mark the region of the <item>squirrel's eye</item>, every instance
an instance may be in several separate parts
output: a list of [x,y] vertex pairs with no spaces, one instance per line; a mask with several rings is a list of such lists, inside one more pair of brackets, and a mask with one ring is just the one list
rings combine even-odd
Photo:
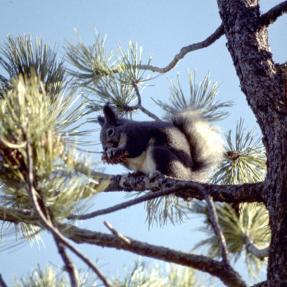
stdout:
[[115,133],[115,129],[113,128],[108,128],[106,132],[106,135],[110,137],[114,135]]

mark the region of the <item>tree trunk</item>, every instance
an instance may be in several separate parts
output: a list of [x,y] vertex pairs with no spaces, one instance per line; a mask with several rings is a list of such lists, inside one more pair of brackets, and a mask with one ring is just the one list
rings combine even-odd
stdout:
[[265,202],[269,211],[272,236],[269,254],[268,269],[268,286],[287,286],[287,179],[287,130],[286,126],[287,120],[287,109],[284,85],[281,73],[274,63],[272,57],[268,42],[268,34],[267,27],[261,24],[258,0],[218,0],[219,11],[223,22],[224,30],[227,41],[227,46],[232,58],[238,76],[240,80],[241,88],[246,96],[247,100],[257,119],[263,135],[263,142],[265,146],[267,155],[267,175],[264,184],[264,192]]

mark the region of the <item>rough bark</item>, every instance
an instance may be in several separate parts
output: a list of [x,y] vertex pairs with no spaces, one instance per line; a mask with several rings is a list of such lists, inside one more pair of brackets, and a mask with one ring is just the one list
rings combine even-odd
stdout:
[[106,192],[119,191],[123,191],[130,192],[128,191],[165,190],[174,190],[174,195],[186,199],[195,198],[203,201],[206,193],[215,201],[232,203],[251,202],[264,202],[263,192],[263,183],[261,182],[249,184],[231,185],[222,185],[203,183],[185,180],[180,180],[173,178],[160,175],[153,177],[142,175],[126,174],[128,175],[120,175],[109,177],[110,183],[105,190]]
[[227,40],[227,46],[233,61],[238,76],[240,80],[241,88],[246,96],[248,102],[256,117],[263,134],[263,142],[265,146],[267,155],[267,175],[264,184],[263,192],[270,215],[270,222],[272,237],[269,252],[268,275],[267,286],[286,286],[287,282],[287,251],[286,247],[287,241],[287,189],[287,167],[286,163],[287,157],[287,135],[286,122],[287,108],[284,87],[284,82],[281,74],[273,61],[268,42],[268,34],[267,27],[260,21],[259,0],[218,0],[219,11],[222,19],[225,33]]

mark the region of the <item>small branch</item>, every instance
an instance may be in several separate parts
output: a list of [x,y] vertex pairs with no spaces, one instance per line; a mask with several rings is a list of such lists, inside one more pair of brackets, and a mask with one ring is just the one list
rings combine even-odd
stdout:
[[148,110],[143,107],[141,103],[141,96],[139,91],[138,86],[136,82],[133,82],[132,85],[134,89],[137,96],[138,102],[136,106],[135,107],[140,110],[147,115],[157,121],[161,121],[160,120],[156,115],[152,113]]
[[59,230],[54,227],[50,219],[47,219],[41,208],[37,199],[37,192],[33,186],[34,182],[33,171],[33,161],[32,150],[31,145],[29,139],[27,139],[27,148],[28,170],[28,191],[32,201],[35,212],[36,211],[39,218],[42,224],[46,229],[52,233],[54,237],[55,237],[63,244],[86,263],[97,275],[103,283],[105,287],[111,287],[107,280],[100,271],[94,264],[90,259],[85,256],[75,247],[68,242],[65,238],[59,231]]
[[267,281],[264,281],[260,282],[256,284],[251,286],[252,287],[268,287],[268,282]]
[[154,192],[149,192],[149,193],[137,198],[118,204],[111,207],[99,210],[97,210],[93,212],[81,215],[72,215],[67,218],[70,219],[75,219],[82,220],[89,219],[102,215],[107,214],[127,208],[155,198],[166,196],[175,193],[174,189],[170,190],[168,189],[166,190]]
[[36,224],[37,222],[37,220],[34,215],[30,210],[26,210],[17,208],[15,208],[0,206],[0,220],[5,221],[11,222],[15,223],[24,222],[28,224]]
[[277,20],[277,18],[281,16],[282,14],[287,12],[287,1],[283,1],[283,2],[275,6],[265,13],[261,15],[260,20],[260,25],[263,26],[267,26],[273,23]]
[[75,171],[79,172],[91,178],[95,181],[95,184],[99,184],[98,180],[109,180],[113,175],[108,174],[96,171],[92,169],[86,164],[82,162],[76,162],[75,161],[74,166]]
[[228,257],[228,252],[224,235],[220,227],[217,214],[213,201],[210,197],[210,196],[206,194],[205,196],[205,200],[206,200],[210,218],[212,226],[216,236],[217,236],[219,244],[221,250],[221,254],[223,261],[225,264],[230,266],[231,268]]
[[[159,67],[151,65],[139,65],[138,67],[139,69],[148,70],[159,73],[165,73],[173,69],[181,59],[185,57],[190,52],[205,48],[209,46],[219,39],[220,37],[224,35],[224,29],[222,23],[213,33],[204,40],[200,42],[194,43],[182,48],[178,54],[176,54],[169,64],[164,67]],[[267,12],[263,14],[260,19],[260,26],[267,26],[273,23],[279,17],[283,14],[287,12],[287,1],[285,1],[275,6]]]
[[1,274],[0,275],[0,287],[8,287],[8,286],[5,282]]
[[57,246],[58,250],[58,251],[65,265],[65,271],[69,274],[71,285],[73,287],[77,287],[79,286],[79,282],[78,273],[74,265],[66,253],[64,245],[54,236],[54,240]]
[[136,254],[153,258],[194,268],[204,272],[206,272],[218,278],[228,286],[247,286],[238,273],[224,263],[212,259],[205,256],[191,254],[175,250],[165,247],[153,245],[151,244],[133,239],[125,235],[122,235],[130,242],[128,243],[117,236],[78,228],[78,227],[72,225],[62,224],[58,226],[67,237],[77,243],[83,243],[129,251]]
[[122,234],[115,229],[113,227],[109,222],[104,221],[104,225],[111,231],[111,233],[119,239],[124,241],[125,243],[130,244],[130,240]]
[[139,65],[138,67],[139,69],[148,70],[153,71],[151,72],[165,73],[169,71],[174,68],[179,61],[187,54],[193,51],[201,49],[209,46],[212,44],[221,37],[224,33],[223,25],[220,25],[213,33],[204,40],[200,42],[195,43],[182,48],[181,49],[179,53],[175,55],[175,56],[170,63],[166,66],[162,68],[156,66],[150,65]]
[[269,249],[269,247],[264,248],[260,249],[251,242],[249,237],[247,236],[246,235],[245,240],[246,250],[250,253],[254,255],[255,256],[260,259],[264,259],[264,258],[268,257]]

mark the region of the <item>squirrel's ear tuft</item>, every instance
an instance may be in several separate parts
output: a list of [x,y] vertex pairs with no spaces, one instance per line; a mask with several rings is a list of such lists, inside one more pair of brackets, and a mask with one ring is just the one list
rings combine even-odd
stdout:
[[105,118],[101,116],[98,116],[97,120],[100,125],[103,126],[105,122]]
[[103,110],[105,118],[105,121],[110,124],[112,125],[116,125],[118,119],[116,114],[108,102],[104,107]]

